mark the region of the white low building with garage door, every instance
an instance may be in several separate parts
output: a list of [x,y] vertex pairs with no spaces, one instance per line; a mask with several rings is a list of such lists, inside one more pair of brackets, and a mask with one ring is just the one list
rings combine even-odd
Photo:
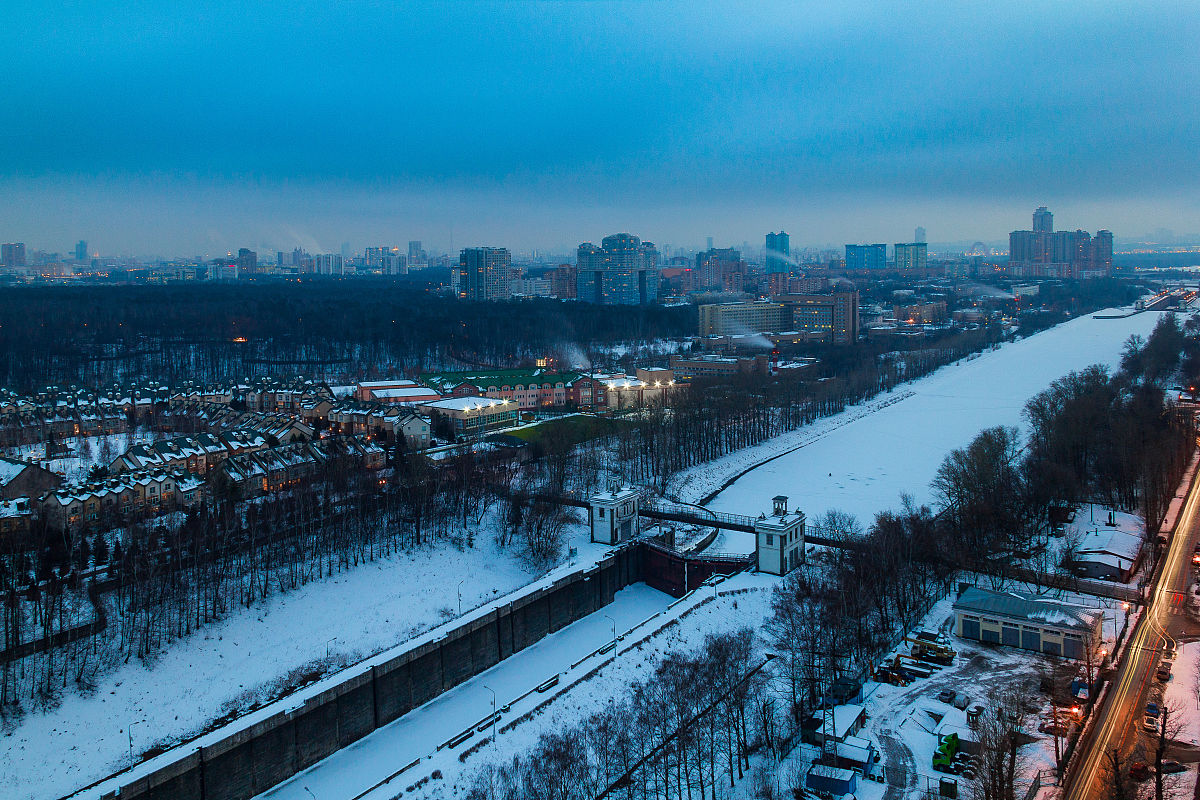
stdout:
[[956,634],[964,638],[1080,660],[1088,649],[1094,653],[1101,645],[1103,616],[1102,610],[1026,593],[993,591],[976,587],[967,587],[953,605]]

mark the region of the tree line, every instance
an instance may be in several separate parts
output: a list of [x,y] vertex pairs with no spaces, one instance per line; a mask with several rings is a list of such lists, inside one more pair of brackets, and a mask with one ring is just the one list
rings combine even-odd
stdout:
[[49,385],[106,386],[151,376],[170,385],[184,380],[217,381],[263,374],[306,374],[326,380],[353,380],[456,367],[532,364],[534,358],[559,354],[569,363],[592,346],[691,335],[695,330],[694,308],[607,306],[542,299],[486,303],[461,301],[435,292],[435,287],[416,278],[408,281],[332,280],[293,282],[135,286],[0,287],[0,385],[28,393]]

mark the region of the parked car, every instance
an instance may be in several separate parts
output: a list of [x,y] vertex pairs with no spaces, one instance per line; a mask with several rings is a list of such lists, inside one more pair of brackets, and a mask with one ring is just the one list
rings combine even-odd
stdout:
[[1186,771],[1189,768],[1175,760],[1164,760],[1161,767],[1163,774],[1173,774]]
[[1157,718],[1160,712],[1158,705],[1153,702],[1148,702],[1145,711],[1146,716]]
[[1143,730],[1149,733],[1155,733],[1158,729],[1158,721],[1156,717],[1146,716],[1143,721]]
[[1129,768],[1129,775],[1132,780],[1143,781],[1150,778],[1151,772],[1148,766],[1143,762],[1136,762]]
[[1169,667],[1164,665],[1158,668],[1155,674],[1157,680],[1164,683],[1170,680],[1171,676],[1171,672]]

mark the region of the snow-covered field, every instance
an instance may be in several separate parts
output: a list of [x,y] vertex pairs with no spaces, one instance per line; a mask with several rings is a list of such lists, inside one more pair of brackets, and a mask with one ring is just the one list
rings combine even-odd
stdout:
[[[488,536],[479,536],[475,548],[462,551],[446,545],[363,566],[233,614],[172,645],[152,665],[131,661],[103,677],[93,695],[66,694],[60,707],[47,713],[31,712],[0,740],[0,797],[13,800],[57,798],[129,765],[130,730],[135,754],[161,741],[177,741],[199,732],[206,723],[222,714],[227,704],[269,688],[296,667],[333,656],[351,662],[408,640],[458,614],[458,588],[464,612],[526,585],[536,577],[514,553],[497,549]],[[587,532],[575,525],[571,544],[579,548],[579,560],[599,558],[606,549],[587,542]],[[551,573],[557,576],[575,568],[565,564]]]
[[[919,502],[931,501],[930,484],[947,452],[967,445],[980,430],[997,425],[1022,426],[1022,411],[1027,400],[1067,373],[1098,363],[1116,367],[1124,341],[1132,334],[1147,337],[1162,314],[1149,312],[1118,319],[1079,318],[942,369],[893,392],[764,444],[690,470],[675,483],[682,499],[696,501],[742,470],[791,448],[798,448],[743,475],[708,504],[714,510],[755,516],[770,509],[773,495],[784,494],[813,521],[830,508],[850,512],[867,524],[878,511],[899,506],[902,492],[910,494]],[[753,546],[749,534],[743,547],[732,541],[723,542],[724,548],[747,550]]]

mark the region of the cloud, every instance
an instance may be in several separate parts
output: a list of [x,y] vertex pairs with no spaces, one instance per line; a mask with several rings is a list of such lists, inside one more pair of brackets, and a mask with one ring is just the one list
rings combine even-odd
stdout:
[[[95,217],[150,185],[194,230],[259,231],[251,241],[298,239],[289,229],[332,242],[349,235],[315,226],[373,224],[364,237],[388,234],[380,207],[404,212],[408,223],[477,238],[510,225],[529,225],[511,237],[595,238],[606,220],[627,215],[630,228],[661,224],[669,237],[703,235],[677,222],[711,213],[718,228],[757,213],[781,214],[750,229],[786,226],[810,237],[848,238],[851,232],[823,223],[818,233],[781,215],[899,205],[913,217],[926,208],[1006,205],[1005,214],[1049,199],[1155,208],[1166,220],[1184,213],[1173,197],[1195,195],[1200,171],[1190,147],[1200,126],[1200,84],[1188,80],[1200,18],[1184,3],[1037,5],[942,3],[473,2],[469,3],[296,2],[284,16],[268,5],[184,2],[110,7],[16,3],[0,35],[0,105],[9,116],[0,127],[0,185],[42,196],[33,201],[61,205],[55,190],[95,197]],[[219,188],[226,202],[201,206],[185,195]],[[591,213],[593,231],[568,228]],[[255,192],[276,198],[264,209]]]

